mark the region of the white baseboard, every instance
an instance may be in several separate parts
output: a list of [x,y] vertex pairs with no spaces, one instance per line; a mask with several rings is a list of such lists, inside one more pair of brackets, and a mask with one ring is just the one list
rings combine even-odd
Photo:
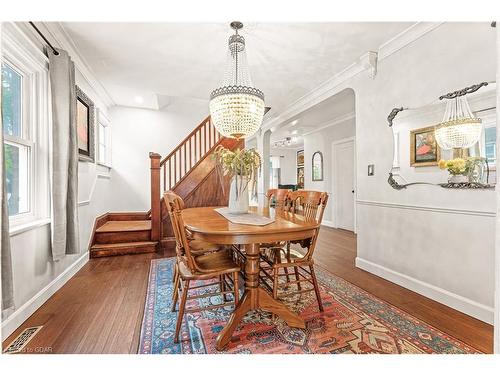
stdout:
[[493,324],[494,316],[494,308],[485,305],[456,294],[438,287],[387,268],[378,264],[356,257],[355,263],[356,267],[367,271],[408,289],[455,309],[489,324]]
[[321,224],[328,227],[335,228],[337,227],[335,227],[333,222],[328,220],[322,220]]
[[86,252],[64,271],[23,305],[12,313],[1,325],[1,337],[4,339],[10,335],[20,326],[44,303],[87,263],[89,259],[89,253]]

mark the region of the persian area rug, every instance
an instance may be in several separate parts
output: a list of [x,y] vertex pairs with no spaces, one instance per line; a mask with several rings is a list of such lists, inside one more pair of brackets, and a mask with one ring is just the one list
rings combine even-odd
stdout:
[[[179,344],[173,342],[177,312],[171,312],[173,259],[156,259],[152,260],[139,348],[139,354],[203,354],[226,353],[292,354],[381,353],[393,354],[404,353],[448,353],[452,354],[479,353],[477,350],[425,323],[338,277],[318,269],[316,270],[321,290],[324,312],[319,312],[314,293],[295,295],[284,301],[289,308],[299,314],[306,322],[306,329],[289,328],[284,321],[272,317],[269,313],[257,311],[247,315],[234,333],[233,338],[224,351],[220,352],[215,349],[215,340],[227,321],[232,310],[232,306],[189,314],[183,321]],[[201,300],[190,300],[187,305],[219,303],[219,297],[212,297]]]

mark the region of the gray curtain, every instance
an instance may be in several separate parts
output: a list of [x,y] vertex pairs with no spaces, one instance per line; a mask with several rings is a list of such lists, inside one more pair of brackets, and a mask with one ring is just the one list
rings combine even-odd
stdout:
[[[0,110],[0,152],[0,173],[1,179],[0,183],[1,203],[1,213],[0,217],[1,231],[1,237],[0,250],[1,256],[0,260],[1,282],[1,311],[3,311],[14,306],[13,293],[12,265],[11,258],[10,238],[9,229],[9,220],[7,204],[6,182],[6,178],[4,162],[4,149],[3,134],[2,115]],[[0,109],[1,107],[1,87],[0,89]]]
[[67,254],[75,254],[79,252],[78,227],[77,187],[78,183],[78,148],[76,122],[76,103],[75,70],[74,64],[66,51],[58,49],[59,55],[56,55],[48,48],[49,60],[49,70],[52,107],[52,141],[51,145],[52,159],[51,193],[52,199],[52,256],[54,261],[60,260]]

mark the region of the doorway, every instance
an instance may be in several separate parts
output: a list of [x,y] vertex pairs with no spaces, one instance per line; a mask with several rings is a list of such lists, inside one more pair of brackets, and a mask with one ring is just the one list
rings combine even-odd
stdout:
[[337,141],[332,143],[332,173],[333,181],[332,185],[333,191],[333,212],[334,226],[338,228],[348,230],[356,233],[356,212],[355,207],[356,185],[355,138],[351,137]]

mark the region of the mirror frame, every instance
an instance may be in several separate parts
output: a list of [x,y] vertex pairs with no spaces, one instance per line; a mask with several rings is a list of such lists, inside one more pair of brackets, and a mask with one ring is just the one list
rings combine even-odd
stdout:
[[[494,189],[495,185],[474,182],[460,183],[451,183],[449,182],[436,184],[427,182],[414,182],[403,184],[398,183],[394,177],[393,170],[394,167],[391,167],[387,182],[394,190],[402,190],[413,185],[425,185],[438,186],[449,189]],[[472,85],[456,91],[450,92],[439,97],[439,100],[447,99],[451,99],[473,93],[492,82],[481,82],[481,83]],[[389,128],[392,129],[394,119],[396,118],[399,113],[410,108],[400,107],[396,107],[392,109],[387,118]],[[393,141],[394,143],[394,136]]]

